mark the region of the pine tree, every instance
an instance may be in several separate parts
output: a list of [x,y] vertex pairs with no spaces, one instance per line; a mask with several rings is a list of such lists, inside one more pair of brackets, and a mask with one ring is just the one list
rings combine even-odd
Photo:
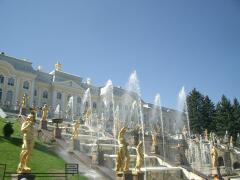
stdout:
[[201,93],[194,88],[189,94],[187,98],[188,111],[190,124],[191,131],[194,133],[198,133],[198,134],[202,133],[204,129],[203,124],[203,117],[202,113],[204,97]]
[[227,99],[225,95],[223,95],[220,102],[217,104],[216,109],[216,115],[215,119],[216,127],[216,133],[219,135],[223,136],[227,130],[231,136],[232,134],[231,130],[233,119],[233,109],[231,105],[231,102]]
[[233,102],[232,108],[233,110],[233,122],[230,129],[232,131],[230,131],[234,138],[235,141],[237,137],[237,133],[240,133],[240,105],[236,97]]
[[205,96],[203,102],[202,114],[203,122],[203,128],[208,130],[208,132],[215,130],[215,125],[213,121],[214,120],[215,112],[215,106],[213,102],[212,102],[208,96]]

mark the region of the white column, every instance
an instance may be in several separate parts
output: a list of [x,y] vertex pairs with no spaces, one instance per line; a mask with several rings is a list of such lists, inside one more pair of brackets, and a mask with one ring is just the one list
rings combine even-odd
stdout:
[[22,98],[19,97],[20,81],[20,78],[16,78],[16,90],[15,97],[14,102],[15,100],[14,104],[15,103]]
[[57,93],[54,89],[52,92],[52,101],[51,106],[55,108],[56,108],[57,104],[56,103],[57,96],[56,98],[57,94]]
[[30,102],[30,108],[33,104],[34,95],[35,85],[35,79],[33,79],[32,82],[31,86],[32,90],[31,88]]
[[62,92],[62,100],[61,109],[63,113],[64,115],[65,113],[65,94],[66,93]]
[[77,95],[73,95],[73,114],[76,115],[77,111]]

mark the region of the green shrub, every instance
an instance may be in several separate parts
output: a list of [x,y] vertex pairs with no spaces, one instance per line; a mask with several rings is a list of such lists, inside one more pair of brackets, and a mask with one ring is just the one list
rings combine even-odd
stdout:
[[12,126],[12,123],[8,122],[4,125],[3,130],[4,137],[8,138],[11,137],[12,133],[13,135],[14,130]]

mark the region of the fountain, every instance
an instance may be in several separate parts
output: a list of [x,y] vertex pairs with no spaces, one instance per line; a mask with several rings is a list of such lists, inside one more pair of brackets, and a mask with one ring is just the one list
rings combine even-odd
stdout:
[[59,138],[60,140],[61,136],[61,132],[63,131],[59,128],[59,123],[62,123],[63,122],[63,118],[61,118],[60,104],[59,106],[59,104],[57,105],[54,115],[57,116],[52,119],[52,123],[56,124],[55,125],[54,130],[54,138]]
[[[162,149],[163,155],[161,156],[157,154],[148,154],[150,148],[147,143],[149,142],[149,134],[144,132],[148,128],[143,119],[143,108],[145,104],[142,104],[139,83],[136,72],[135,70],[130,76],[127,89],[123,95],[123,99],[119,100],[114,99],[113,88],[114,90],[111,80],[107,81],[106,85],[100,89],[100,96],[103,107],[98,109],[98,116],[94,115],[92,111],[92,103],[90,89],[88,88],[84,93],[81,110],[86,124],[81,124],[79,128],[76,123],[70,126],[76,126],[75,128],[69,127],[70,131],[63,134],[64,139],[71,145],[74,136],[75,148],[74,154],[77,150],[78,151],[90,158],[93,165],[106,168],[115,175],[114,171],[116,162],[121,163],[121,156],[126,156],[126,162],[129,167],[128,175],[140,177],[143,179],[148,179],[157,178],[170,180],[175,179],[186,179],[191,176],[194,178],[195,174],[181,167],[175,167],[168,162],[166,162],[169,158],[167,150],[177,141],[173,135],[167,134],[164,127],[162,107],[159,94],[156,95],[154,105],[152,109],[152,119],[150,124],[159,123],[161,127],[158,132],[161,132],[160,137],[162,137],[162,144],[155,140],[155,145]],[[186,96],[183,88],[180,94],[179,98],[186,109]],[[180,123],[180,118],[177,122],[178,133],[183,128],[184,122]],[[186,141],[191,142],[190,137],[189,124],[188,122]],[[74,110],[71,97],[68,104],[70,109]],[[118,171],[125,171],[122,165],[118,164]],[[203,142],[199,148],[204,149]],[[93,118],[96,119],[96,126],[93,122]],[[167,141],[174,142],[171,144],[166,144]],[[117,134],[121,134],[123,130],[121,137],[117,137]],[[60,107],[57,107],[59,113],[60,115]],[[134,139],[134,143],[130,143],[132,139]],[[177,113],[182,115],[183,107],[181,113]],[[194,149],[197,153],[198,149]]]
[[154,105],[153,116],[155,120],[156,116],[157,118],[159,113],[160,117],[161,125],[162,138],[163,144],[162,142],[163,158],[164,162],[165,160],[165,139],[164,130],[164,126],[162,112],[162,108],[160,98],[160,94],[157,94],[155,97],[154,103],[155,107]]
[[83,116],[84,117],[85,125],[92,127],[92,100],[90,90],[90,88],[88,88],[85,92],[83,98],[82,105],[82,109],[81,107]]
[[73,110],[74,107],[73,96],[71,96],[68,101],[66,108],[66,119],[72,121],[74,120],[74,108]]

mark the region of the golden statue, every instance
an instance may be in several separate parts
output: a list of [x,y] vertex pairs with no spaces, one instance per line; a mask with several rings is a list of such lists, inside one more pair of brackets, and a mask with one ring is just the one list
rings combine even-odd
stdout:
[[47,104],[44,104],[44,105],[42,109],[42,121],[46,121],[46,120],[48,116],[49,109]]
[[27,96],[25,93],[22,98],[21,108],[22,106],[22,108],[26,108],[27,102],[28,97]]
[[31,98],[29,97],[24,93],[23,98],[22,96],[22,100],[20,104],[20,110],[19,115],[23,115],[21,114],[26,115],[27,100]]
[[218,153],[215,145],[214,144],[211,150],[212,165],[212,168],[217,168],[218,164]]
[[135,172],[136,174],[140,172],[141,170],[142,164],[143,166],[144,157],[143,146],[143,142],[141,141],[140,140],[139,144],[138,144],[136,149],[137,153],[136,163],[135,168]]
[[23,139],[22,150],[20,154],[20,162],[17,169],[17,173],[23,173],[30,172],[31,170],[31,168],[27,167],[27,164],[31,153],[34,147],[34,118],[35,118],[33,114],[29,114],[27,117],[23,116],[20,117],[24,120],[23,121],[21,128],[21,132],[23,133]]
[[157,146],[157,134],[153,132],[152,132],[151,136],[152,134],[152,146]]
[[120,131],[118,137],[119,150],[117,154],[116,163],[116,171],[119,172],[128,171],[129,169],[130,158],[127,147],[128,145],[128,143],[126,143],[125,136],[124,138],[126,132],[126,128],[124,126]]
[[73,124],[72,135],[72,137],[70,137],[74,140],[76,140],[78,137],[78,131],[80,127],[80,123],[81,122],[77,121]]
[[92,110],[91,112],[91,108],[89,108],[86,110],[85,111],[83,115],[86,123],[90,125],[90,121]]

